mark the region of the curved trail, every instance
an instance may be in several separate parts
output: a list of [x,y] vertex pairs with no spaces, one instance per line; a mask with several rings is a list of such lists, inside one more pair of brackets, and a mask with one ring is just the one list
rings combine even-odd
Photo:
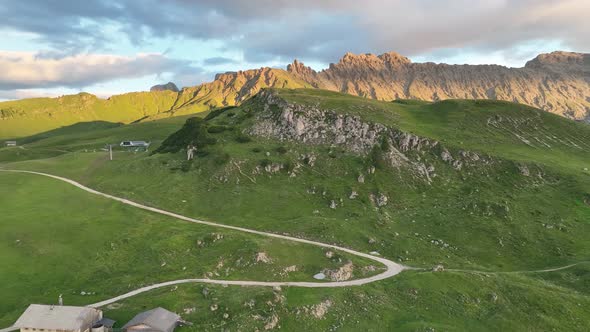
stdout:
[[581,261],[569,265],[551,268],[536,270],[532,270],[510,271],[483,271],[477,270],[455,269],[446,269],[445,271],[453,272],[468,273],[491,274],[513,274],[536,273],[542,273],[553,272],[568,269],[575,266],[583,264],[590,263],[590,261]]
[[157,288],[186,283],[204,283],[228,285],[253,286],[265,286],[269,287],[282,286],[291,286],[313,288],[325,288],[342,287],[363,285],[395,276],[404,270],[413,269],[384,258],[346,248],[320,242],[283,235],[244,228],[200,220],[188,217],[160,209],[148,206],[122,198],[100,192],[85,186],[73,180],[55,175],[40,172],[20,170],[8,170],[0,169],[0,171],[32,174],[44,176],[63,181],[90,193],[110,199],[145,210],[182,220],[194,223],[217,227],[285,240],[303,243],[326,248],[337,250],[378,262],[386,266],[386,271],[370,277],[360,279],[335,282],[275,282],[253,281],[220,280],[210,279],[186,279],[164,282],[144,287],[110,299],[89,305],[93,307],[98,307],[110,304]]
[[[336,282],[276,282],[254,281],[223,280],[199,278],[174,280],[150,285],[129,292],[107,300],[88,305],[92,307],[101,307],[146,292],[159,288],[188,283],[205,283],[223,285],[254,286],[274,287],[279,286],[289,286],[313,288],[331,288],[363,285],[395,276],[405,270],[428,270],[423,268],[408,267],[384,258],[368,254],[339,246],[288,236],[211,222],[199,220],[156,208],[151,207],[91,189],[75,181],[62,177],[40,172],[21,170],[12,170],[0,169],[0,171],[8,172],[25,173],[40,175],[63,181],[90,193],[110,199],[145,210],[194,223],[223,228],[280,239],[308,244],[341,251],[357,256],[367,258],[385,265],[387,269],[381,273],[367,278]],[[491,274],[543,273],[564,270],[581,264],[590,263],[590,261],[583,261],[564,266],[538,270],[512,271],[485,271],[458,269],[444,269],[448,272]],[[0,329],[0,332],[14,331],[15,328]]]

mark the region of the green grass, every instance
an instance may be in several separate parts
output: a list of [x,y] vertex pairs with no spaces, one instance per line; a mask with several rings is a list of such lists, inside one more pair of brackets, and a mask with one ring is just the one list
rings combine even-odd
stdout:
[[[318,90],[279,90],[280,96],[291,102],[359,116],[365,121],[382,123],[392,128],[436,140],[456,157],[462,150],[476,152],[488,162],[456,170],[442,161],[436,151],[422,154],[421,159],[435,166],[437,176],[430,185],[403,168],[379,167],[373,175],[366,172],[374,160],[348,152],[337,146],[314,146],[245,136],[243,132],[256,118],[252,114],[264,111],[256,98],[236,108],[212,112],[199,126],[199,133],[212,140],[192,162],[186,162],[182,148],[194,137],[179,134],[165,144],[166,150],[179,152],[152,154],[115,151],[115,160],[108,162],[105,152],[91,150],[124,139],[152,140],[155,148],[182,127],[187,117],[53,135],[24,145],[32,156],[14,156],[15,149],[0,149],[0,166],[43,171],[70,177],[97,189],[193,217],[262,230],[280,232],[366,251],[378,251],[381,255],[408,265],[429,268],[438,263],[450,268],[504,271],[544,269],[590,259],[590,174],[589,126],[513,103],[453,100],[433,103],[383,102]],[[250,318],[257,314],[267,318],[277,311],[283,329],[325,330],[338,325],[343,330],[356,330],[359,325],[371,330],[454,330],[584,330],[589,324],[587,267],[583,265],[573,269],[545,274],[489,275],[406,273],[393,279],[368,286],[342,290],[285,290],[286,304],[269,308],[264,299],[274,297],[271,290],[249,289],[230,294],[232,288],[215,288],[218,300],[191,301],[200,294],[200,287],[181,287],[174,293],[164,290],[125,301],[123,308],[107,312],[123,320],[142,308],[161,305],[180,311],[190,307],[199,307],[189,318],[198,323],[194,329],[216,330],[222,328],[250,330],[264,328],[264,323]],[[324,320],[313,319],[301,314],[301,306],[316,304],[330,297],[337,305]],[[383,192],[390,198],[387,206],[376,208],[368,196]],[[215,301],[229,307],[231,320],[222,319],[223,312],[207,309]],[[283,169],[273,174],[262,170],[263,166],[283,165]],[[306,164],[304,156],[313,153],[318,158],[313,167]],[[44,156],[44,148],[68,151],[54,156]],[[244,309],[243,302],[258,297],[254,309]],[[498,303],[489,304],[491,293],[498,293]],[[353,189],[360,195],[354,201],[348,198]],[[359,303],[370,303],[375,303],[364,311]],[[520,172],[522,165],[530,171],[529,177]],[[363,184],[356,180],[361,172],[366,177]],[[329,208],[332,200],[339,202],[336,209]],[[295,178],[288,171],[298,165]],[[240,307],[248,314],[236,313]]]
[[[63,293],[67,305],[83,305],[106,299],[152,283],[178,279],[207,277],[219,279],[248,280],[314,280],[312,276],[325,268],[334,269],[351,260],[356,266],[355,277],[367,276],[375,272],[363,272],[363,267],[374,262],[337,253],[333,258],[326,258],[324,249],[285,241],[281,241],[207,226],[196,225],[157,215],[89,194],[66,183],[36,175],[1,172],[0,177],[0,205],[2,209],[2,220],[0,224],[0,290],[3,299],[0,305],[0,326],[12,324],[29,303],[55,303],[58,295]],[[272,263],[255,262],[257,252],[266,252]],[[284,273],[283,268],[296,264],[297,272]],[[81,295],[82,290],[93,295]]]

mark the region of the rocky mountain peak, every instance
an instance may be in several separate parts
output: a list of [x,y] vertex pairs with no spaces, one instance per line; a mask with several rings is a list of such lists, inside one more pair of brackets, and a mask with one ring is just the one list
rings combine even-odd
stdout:
[[151,87],[150,90],[151,92],[156,91],[168,91],[179,92],[179,90],[177,86],[172,82],[169,82],[165,84],[156,85]]
[[526,63],[525,68],[540,69],[549,69],[571,71],[579,71],[590,72],[590,54],[561,51],[556,51],[554,52],[541,54]]
[[403,56],[396,52],[389,52],[381,54],[377,58],[381,59],[386,62],[392,64],[396,64],[401,65],[408,64],[412,63],[410,59],[404,56]]

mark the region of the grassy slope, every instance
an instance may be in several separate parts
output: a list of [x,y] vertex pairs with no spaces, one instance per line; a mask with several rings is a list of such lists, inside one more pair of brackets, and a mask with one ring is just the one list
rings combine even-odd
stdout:
[[119,123],[130,123],[136,121],[146,121],[204,112],[214,108],[237,104],[256,93],[262,88],[271,87],[296,88],[311,87],[306,83],[292,77],[285,71],[267,68],[263,70],[252,70],[248,76],[239,76],[231,82],[223,81],[216,81],[185,89],[178,93],[170,91],[140,92],[127,93],[113,96],[105,100],[87,93],[63,96],[58,98],[35,98],[4,102],[0,102],[0,139],[28,136],[81,122],[103,121]]
[[[325,268],[336,268],[351,259],[348,255],[336,255],[330,259],[325,256],[324,249],[204,226],[191,224],[149,213],[95,196],[56,180],[28,174],[0,173],[0,206],[3,212],[0,227],[0,291],[3,299],[0,305],[0,327],[12,323],[29,303],[54,303],[59,294],[63,294],[68,304],[86,304],[109,298],[152,283],[184,278],[203,277],[210,272],[210,277],[238,280],[314,280],[312,276]],[[255,258],[258,252],[265,252],[272,259],[272,263],[256,263]],[[370,275],[359,270],[369,261],[351,258],[358,268],[356,276]],[[299,270],[285,274],[282,269],[295,264]],[[79,295],[81,291],[97,293],[90,296]],[[216,233],[223,237],[216,240]],[[292,255],[295,250],[299,255]]]
[[[395,170],[379,169],[361,185],[355,179],[366,170],[368,160],[331,147],[312,147],[257,139],[244,143],[236,142],[237,130],[211,134],[218,142],[191,164],[184,163],[182,153],[148,156],[118,152],[114,162],[104,162],[104,154],[80,152],[79,146],[105,144],[110,138],[101,139],[102,131],[82,133],[74,139],[64,136],[31,143],[30,149],[53,146],[65,148],[72,143],[74,152],[51,158],[10,164],[6,166],[46,170],[78,179],[92,186],[160,207],[220,222],[295,234],[365,250],[377,250],[383,255],[411,265],[428,267],[440,262],[449,267],[504,271],[550,267],[588,259],[590,250],[586,240],[589,235],[590,207],[584,201],[590,191],[589,174],[582,168],[589,163],[589,152],[583,144],[590,131],[586,126],[515,104],[465,101],[450,101],[432,104],[387,103],[315,90],[285,90],[280,93],[288,100],[312,104],[341,112],[359,114],[368,121],[378,121],[399,129],[439,140],[455,154],[461,148],[492,155],[496,163],[482,169],[464,169],[460,172],[436,163],[439,176],[431,186],[414,180]],[[587,268],[558,272],[547,275],[506,275],[477,278],[452,274],[437,275],[421,274],[418,279],[402,276],[425,296],[417,302],[395,280],[356,290],[312,293],[304,290],[288,290],[287,300],[313,305],[330,296],[339,307],[351,296],[366,292],[389,298],[381,304],[384,323],[372,322],[375,331],[391,323],[413,330],[445,322],[441,329],[490,329],[497,324],[513,331],[534,325],[539,329],[561,328],[571,323],[570,330],[588,325],[587,300]],[[304,167],[297,177],[291,179],[286,173],[257,175],[255,185],[239,173],[233,163],[239,161],[247,174],[264,159],[282,163],[297,162],[301,154],[310,152],[319,155],[315,168]],[[255,101],[240,108],[227,111],[208,123],[243,128],[252,120],[242,114],[244,109],[258,109]],[[390,205],[380,209],[371,208],[367,195],[384,191],[390,198]],[[501,129],[490,128],[486,121],[497,116],[503,119],[523,119],[524,125],[513,126],[509,120]],[[499,304],[482,304],[474,301],[501,291],[506,300]],[[176,301],[163,293],[154,300],[178,308],[189,305],[188,300]],[[547,147],[533,140],[539,131],[558,138]],[[364,321],[352,308],[337,311],[326,320],[333,323],[347,313]],[[344,205],[335,210],[328,208],[330,200],[344,198]],[[534,176],[522,176],[516,166],[526,164]],[[281,311],[281,320],[298,319],[292,311]],[[127,301],[133,309],[149,300],[144,298]],[[433,244],[432,239],[442,240],[452,246],[449,250]],[[358,201],[346,199],[353,188],[360,194]],[[206,323],[219,322],[219,316],[203,315]],[[136,130],[136,125],[105,130],[105,134],[113,130]],[[231,162],[218,164],[219,156],[230,156]],[[153,122],[142,128],[159,128],[158,122]],[[219,301],[228,304],[235,301],[223,296]],[[241,317],[234,324],[243,324],[248,317]],[[525,144],[518,136],[527,138],[533,146]],[[198,203],[180,204],[179,198]],[[350,321],[344,325],[351,331],[355,326]],[[277,152],[280,146],[287,147],[287,153]],[[130,315],[123,308],[117,315]],[[310,319],[321,330],[319,320]],[[307,192],[316,186],[316,195]]]

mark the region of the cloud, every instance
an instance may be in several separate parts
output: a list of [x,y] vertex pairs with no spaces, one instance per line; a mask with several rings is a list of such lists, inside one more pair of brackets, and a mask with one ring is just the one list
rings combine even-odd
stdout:
[[63,56],[51,56],[34,52],[22,52],[0,51],[0,90],[65,87],[70,88],[80,88],[104,82],[120,79],[136,78],[154,74],[173,73],[199,72],[200,68],[192,67],[188,61],[167,58],[160,54],[139,54],[133,57],[104,54],[83,54]]
[[219,40],[242,51],[248,61],[298,57],[311,60],[330,61],[347,51],[378,53],[393,50],[409,56],[440,50],[469,48],[483,53],[493,50],[510,49],[521,43],[533,40],[559,40],[566,47],[586,51],[590,50],[590,21],[586,18],[590,9],[590,0],[450,0],[446,1],[426,0],[407,1],[397,0],[316,0],[287,1],[267,0],[234,1],[230,0],[132,0],[90,1],[66,0],[58,1],[32,0],[0,4],[0,27],[35,33],[41,40],[63,50],[84,50],[107,47],[113,38],[126,37],[138,46],[154,37],[181,37],[202,40]]
[[223,57],[212,57],[204,60],[203,59],[203,64],[205,65],[209,65],[213,66],[217,65],[234,64],[238,63],[240,62],[236,60],[231,58]]

